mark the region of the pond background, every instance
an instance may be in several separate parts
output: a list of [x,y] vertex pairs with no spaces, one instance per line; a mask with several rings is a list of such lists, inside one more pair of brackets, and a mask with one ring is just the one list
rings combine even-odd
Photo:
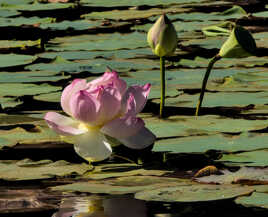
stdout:
[[[65,216],[57,209],[62,206],[74,212],[77,199],[82,207],[96,200],[93,195],[91,199],[82,199],[92,194],[125,195],[154,202],[129,199],[131,204],[137,204],[142,213],[137,216],[206,216],[210,215],[231,216],[230,210],[238,216],[265,216],[268,205],[267,185],[268,177],[267,164],[268,130],[268,60],[267,56],[268,38],[267,28],[268,16],[268,1],[204,1],[200,0],[132,1],[103,0],[93,1],[86,0],[52,3],[47,1],[25,0],[0,0],[0,105],[0,177],[1,181],[0,216],[33,215],[49,216],[57,212],[56,216]],[[134,163],[116,158],[91,166],[85,163],[73,150],[72,144],[65,143],[49,129],[43,119],[44,114],[49,111],[62,111],[59,102],[62,89],[76,78],[85,78],[91,80],[103,74],[107,66],[116,70],[129,85],[151,83],[152,87],[147,105],[140,115],[145,121],[148,128],[156,134],[157,140],[151,150],[127,152],[122,146],[114,150]],[[167,81],[166,118],[162,120],[158,118],[160,91],[159,59],[153,55],[146,41],[146,34],[157,18],[165,12],[176,28],[179,41],[175,55],[167,59],[166,83]],[[258,46],[257,56],[240,59],[222,59],[215,64],[209,80],[200,117],[194,117],[196,103],[199,96],[201,84],[209,59],[215,55],[228,36],[230,21],[246,27],[252,34]],[[196,181],[209,184],[203,185],[189,181],[198,170],[209,165],[215,165],[224,176],[213,175],[204,177]],[[113,216],[104,212],[104,205],[96,205],[99,216]],[[183,186],[187,195],[180,196],[179,186]],[[104,204],[102,196],[96,196],[100,204]],[[151,192],[150,190],[159,188],[161,192]],[[170,192],[170,188],[175,188],[168,195],[162,192]],[[193,195],[193,188],[199,193]],[[145,196],[140,193],[148,191]],[[110,200],[118,198],[109,196]],[[215,187],[215,183],[222,184]]]

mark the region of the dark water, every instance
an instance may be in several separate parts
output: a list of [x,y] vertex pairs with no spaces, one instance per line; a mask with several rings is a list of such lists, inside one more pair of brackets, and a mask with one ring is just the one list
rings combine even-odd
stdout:
[[189,217],[193,216],[194,217],[198,216],[202,217],[209,216],[223,216],[226,217],[231,216],[241,217],[268,216],[266,211],[261,209],[255,209],[247,208],[237,205],[231,200],[226,201],[206,203],[178,203],[169,204],[167,203],[156,203],[137,200],[130,196],[88,196],[86,197],[68,197],[61,200],[59,210],[52,215],[52,217]]

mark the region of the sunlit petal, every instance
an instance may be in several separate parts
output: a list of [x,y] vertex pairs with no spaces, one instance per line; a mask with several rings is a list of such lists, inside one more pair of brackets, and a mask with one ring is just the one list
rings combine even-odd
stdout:
[[64,112],[70,115],[71,115],[70,106],[70,100],[74,93],[76,93],[76,92],[86,88],[87,86],[86,80],[82,79],[76,79],[64,89],[61,96],[61,107],[63,108]]
[[75,150],[79,155],[85,159],[90,162],[99,161],[103,160],[107,158],[111,155],[112,151],[111,146],[107,141],[105,137],[100,131],[96,130],[92,130],[82,135],[73,137],[74,141],[74,146]]
[[104,86],[109,84],[113,84],[114,88],[116,88],[120,93],[122,95],[125,93],[127,86],[126,82],[124,80],[120,79],[116,71],[112,70],[110,72],[109,68],[100,78],[95,79],[88,83],[88,88],[90,88],[90,90],[94,89],[99,86]]
[[63,115],[59,114],[55,112],[47,112],[44,118],[46,121],[49,127],[51,128],[57,133],[61,135],[77,135],[85,133],[87,131],[84,129],[80,129],[78,128],[79,124],[79,122],[72,119]]
[[113,119],[119,114],[121,107],[121,96],[118,90],[112,87],[113,86],[108,86],[104,87],[102,86],[100,87],[99,87],[97,99],[99,102],[101,106],[98,113],[97,122],[100,125],[102,125],[109,121]]
[[89,122],[87,123],[93,122],[97,119],[97,115],[99,111],[100,107],[100,103],[96,98],[86,91],[82,90],[74,94],[72,98],[70,100],[70,110],[73,117],[83,122]]

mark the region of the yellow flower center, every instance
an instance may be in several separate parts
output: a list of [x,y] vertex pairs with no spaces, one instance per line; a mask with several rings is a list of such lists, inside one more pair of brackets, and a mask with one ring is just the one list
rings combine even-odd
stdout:
[[89,125],[84,123],[80,123],[78,126],[78,128],[82,130],[93,131],[99,131],[102,126],[97,125],[95,126]]

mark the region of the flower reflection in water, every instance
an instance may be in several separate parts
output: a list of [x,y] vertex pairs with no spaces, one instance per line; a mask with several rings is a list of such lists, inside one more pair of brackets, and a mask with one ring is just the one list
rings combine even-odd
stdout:
[[60,205],[60,209],[51,217],[147,217],[147,210],[145,202],[131,198],[126,196],[109,198],[103,198],[96,196],[91,196],[89,197],[84,197],[76,198],[78,197],[68,198],[63,198]]

